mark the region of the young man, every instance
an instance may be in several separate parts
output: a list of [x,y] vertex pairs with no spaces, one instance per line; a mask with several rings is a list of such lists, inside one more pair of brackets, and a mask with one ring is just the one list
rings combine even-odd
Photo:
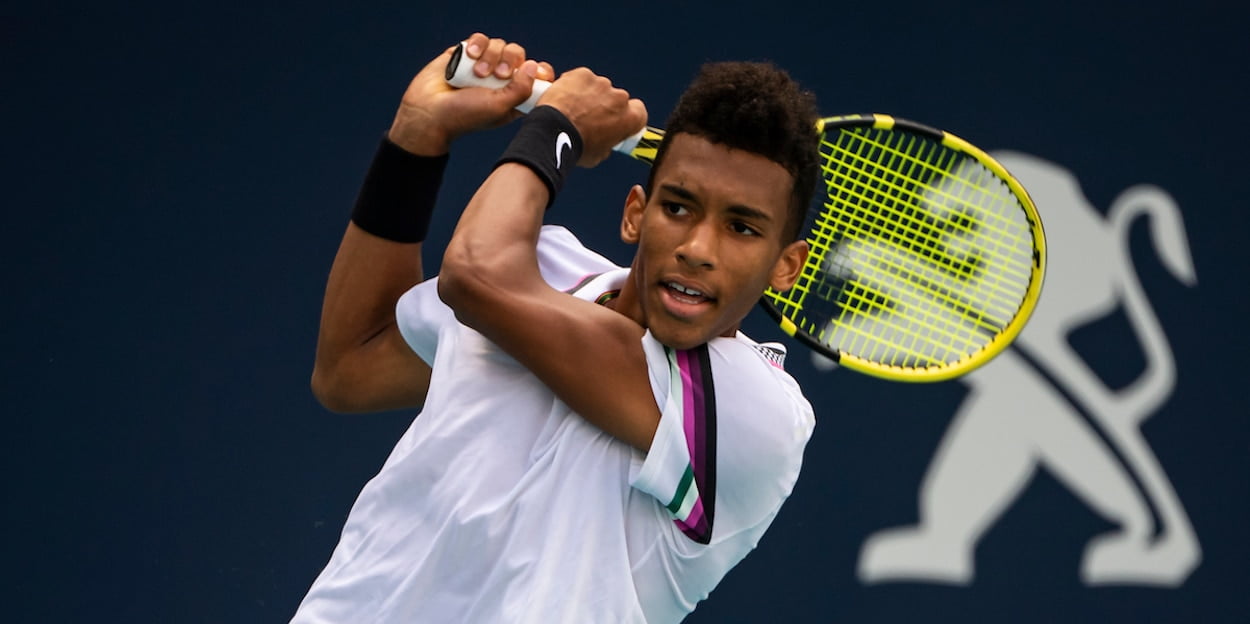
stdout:
[[464,211],[436,278],[421,282],[421,242],[452,139],[468,131],[505,124],[537,78],[553,79],[550,65],[534,63],[520,46],[474,34],[466,43],[477,74],[513,78],[503,89],[449,89],[441,77],[451,51],[435,59],[413,80],[365,183],[328,281],[312,387],[324,405],[339,412],[425,406],[377,475],[364,487],[348,519],[339,544],[293,618],[299,622],[679,622],[758,541],[793,488],[814,421],[810,405],[780,365],[781,347],[754,343],[736,330],[766,287],[789,288],[808,253],[796,234],[815,182],[814,102],[782,72],[757,63],[708,66],[678,103],[647,187],[634,186],[626,197],[619,235],[638,249],[630,268],[618,268],[560,228],[542,226],[543,216],[574,162],[591,167],[647,121],[643,104],[587,69],[572,70],[554,82]]

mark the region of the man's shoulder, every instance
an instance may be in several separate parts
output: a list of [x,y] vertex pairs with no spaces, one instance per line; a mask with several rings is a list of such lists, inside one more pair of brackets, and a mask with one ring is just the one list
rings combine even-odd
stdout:
[[754,411],[778,417],[795,417],[805,421],[812,416],[811,406],[798,383],[783,367],[788,350],[784,345],[774,342],[758,343],[740,332],[736,336],[713,339],[708,345],[712,369],[718,394],[734,403]]

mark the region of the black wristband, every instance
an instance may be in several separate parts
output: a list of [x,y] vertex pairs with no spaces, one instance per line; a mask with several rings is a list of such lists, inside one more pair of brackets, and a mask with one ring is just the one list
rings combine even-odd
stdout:
[[429,157],[411,154],[384,136],[360,190],[350,219],[360,228],[382,238],[403,243],[422,242],[427,235],[435,204],[449,155]]
[[524,165],[533,170],[549,189],[549,208],[563,185],[564,179],[575,166],[582,154],[582,140],[577,130],[568,118],[558,110],[549,106],[537,106],[526,116],[512,141],[497,162],[496,167],[505,163],[516,162]]

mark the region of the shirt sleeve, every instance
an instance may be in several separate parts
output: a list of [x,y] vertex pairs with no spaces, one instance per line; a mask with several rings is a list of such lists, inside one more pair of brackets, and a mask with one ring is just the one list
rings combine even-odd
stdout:
[[437,291],[438,278],[434,277],[415,286],[401,296],[396,305],[396,321],[401,334],[412,350],[428,364],[433,365],[439,334],[442,328],[456,321],[453,311],[440,300]]
[[781,370],[770,349],[742,340],[724,337],[692,350],[675,350],[658,343],[649,332],[643,337],[653,391],[662,417],[646,457],[635,464],[630,484],[653,497],[671,513],[675,527],[695,543],[708,544],[771,521],[797,480],[802,454],[815,422],[810,406],[788,374]]

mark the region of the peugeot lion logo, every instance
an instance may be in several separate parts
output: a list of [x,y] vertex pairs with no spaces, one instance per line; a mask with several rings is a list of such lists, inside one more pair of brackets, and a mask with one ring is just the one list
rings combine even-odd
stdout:
[[[1090,540],[1081,559],[1080,578],[1084,584],[1131,584],[1177,588],[1201,562],[1201,550],[1185,509],[1139,428],[1175,389],[1176,365],[1167,337],[1137,277],[1128,246],[1130,226],[1139,218],[1147,218],[1154,250],[1173,277],[1189,287],[1197,281],[1179,209],[1167,192],[1152,186],[1137,186],[1124,190],[1113,202],[1105,218],[1086,200],[1073,173],[1025,153],[1000,153],[994,155],[1024,183],[1042,211],[1052,255],[1040,304],[1014,347],[961,380],[969,390],[930,463],[919,492],[919,524],[878,531],[867,539],[860,553],[858,576],[863,583],[898,581],[968,584],[974,579],[974,551],[978,541],[1016,501],[1035,472],[1043,468],[1117,529]],[[1145,369],[1127,387],[1108,388],[1067,340],[1073,331],[1114,311],[1119,306],[1127,317],[1145,358]]]

